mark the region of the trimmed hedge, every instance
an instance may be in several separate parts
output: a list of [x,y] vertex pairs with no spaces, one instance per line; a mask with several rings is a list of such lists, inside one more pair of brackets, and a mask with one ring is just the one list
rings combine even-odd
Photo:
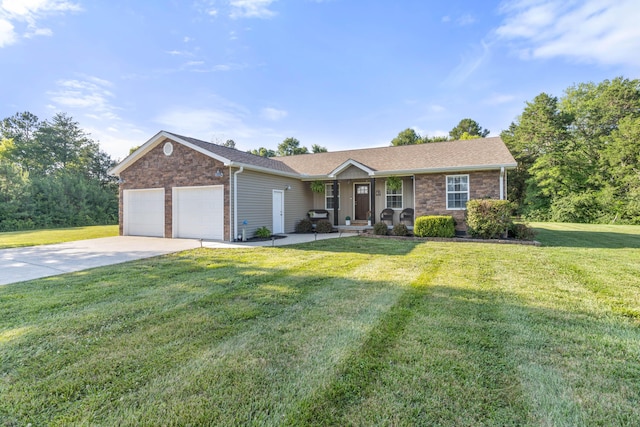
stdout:
[[506,200],[480,199],[467,201],[466,220],[468,228],[468,232],[472,237],[486,239],[490,239],[499,238],[506,234],[511,224],[511,213],[513,209],[512,203]]
[[455,222],[452,216],[421,216],[415,219],[413,234],[418,237],[443,237],[448,238],[455,237]]

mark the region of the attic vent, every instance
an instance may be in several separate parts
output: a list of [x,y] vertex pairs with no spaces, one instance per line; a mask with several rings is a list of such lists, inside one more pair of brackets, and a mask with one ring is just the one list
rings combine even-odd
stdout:
[[173,152],[173,146],[171,142],[167,142],[164,144],[163,151],[166,156],[170,156]]

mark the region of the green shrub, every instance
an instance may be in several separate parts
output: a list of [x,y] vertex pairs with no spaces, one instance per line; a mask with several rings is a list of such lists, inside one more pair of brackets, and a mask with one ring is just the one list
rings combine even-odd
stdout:
[[312,221],[307,218],[303,218],[296,226],[296,232],[299,233],[308,233],[313,231]]
[[509,228],[508,232],[508,236],[514,238],[518,240],[525,240],[532,241],[535,237],[535,230],[525,224],[519,223],[512,223]]
[[487,239],[499,238],[506,233],[511,223],[511,214],[513,207],[512,203],[505,200],[483,199],[470,200],[467,204],[466,219],[469,234],[473,237]]
[[450,238],[455,237],[455,222],[452,216],[421,216],[416,219],[414,225],[414,235],[418,237],[439,237]]
[[263,238],[267,238],[271,237],[271,231],[266,227],[261,227],[257,229],[255,233],[256,237]]
[[373,233],[376,235],[387,235],[388,231],[388,228],[386,223],[382,222],[377,222],[373,227]]
[[333,231],[333,227],[330,221],[326,220],[319,220],[316,225],[316,232],[319,233],[329,233]]
[[409,231],[406,225],[401,223],[395,225],[392,230],[392,235],[397,236],[405,236],[409,235]]

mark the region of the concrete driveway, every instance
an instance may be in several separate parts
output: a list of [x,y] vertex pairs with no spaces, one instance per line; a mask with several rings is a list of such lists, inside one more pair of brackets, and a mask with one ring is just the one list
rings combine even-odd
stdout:
[[78,241],[57,244],[0,250],[0,285],[29,280],[102,266],[114,264],[166,254],[200,247],[200,240],[182,239],[170,239],[127,236],[125,237],[112,237]]
[[72,272],[167,254],[200,247],[215,248],[242,248],[262,246],[279,246],[353,235],[347,234],[330,233],[321,235],[305,234],[300,235],[292,234],[283,239],[272,241],[239,243],[202,241],[195,239],[172,239],[130,236],[111,237],[77,241],[57,244],[0,250],[0,286],[13,283]]

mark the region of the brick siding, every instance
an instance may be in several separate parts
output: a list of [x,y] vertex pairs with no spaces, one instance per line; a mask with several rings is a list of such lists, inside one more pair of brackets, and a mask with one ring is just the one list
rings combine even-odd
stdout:
[[461,231],[466,231],[467,227],[465,221],[465,210],[447,210],[446,205],[446,177],[452,175],[469,175],[469,181],[470,199],[486,198],[499,199],[500,195],[500,171],[494,171],[467,172],[451,173],[427,174],[415,175],[415,216],[434,215],[446,215],[453,216],[456,222],[456,230]]
[[[224,236],[226,240],[230,240],[229,219],[230,191],[229,184],[229,169],[224,167],[223,163],[173,141],[173,152],[170,156],[166,156],[163,151],[163,146],[168,140],[164,140],[126,169],[120,173],[120,178],[125,181],[120,185],[119,196],[119,215],[120,235],[123,235],[123,190],[153,188],[165,188],[165,226],[164,235],[168,238],[172,238],[172,187],[217,185],[224,185]],[[219,168],[224,171],[224,177],[216,177],[215,172]]]

